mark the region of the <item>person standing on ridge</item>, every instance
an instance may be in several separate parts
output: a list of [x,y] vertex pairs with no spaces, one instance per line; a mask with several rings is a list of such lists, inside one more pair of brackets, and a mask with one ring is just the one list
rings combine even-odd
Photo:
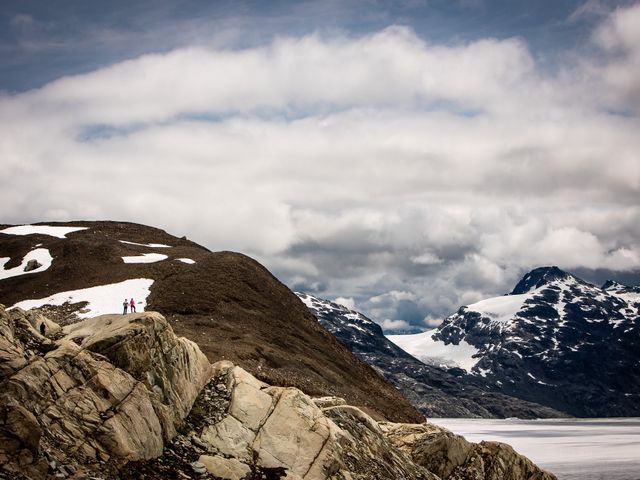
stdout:
[[123,315],[127,313],[127,309],[129,304],[126,298],[125,299],[123,303]]
[[135,302],[133,298],[131,298],[130,303],[130,311],[131,313],[135,313],[136,311]]

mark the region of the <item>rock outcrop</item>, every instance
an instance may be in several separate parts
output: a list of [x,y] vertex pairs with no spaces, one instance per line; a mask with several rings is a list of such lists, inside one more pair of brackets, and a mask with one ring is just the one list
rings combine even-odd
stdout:
[[555,476],[540,469],[507,445],[494,442],[471,443],[443,428],[430,424],[400,424],[375,420],[358,408],[344,404],[344,400],[334,397],[311,398],[295,388],[274,387],[261,382],[230,362],[214,363],[214,376],[196,401],[193,411],[186,419],[182,431],[165,451],[164,458],[137,464],[133,470],[139,474],[161,473],[165,477],[176,477],[195,471],[208,472],[218,478],[230,480],[252,478],[323,480],[369,480],[373,479],[434,480],[442,479],[461,480],[554,480]]
[[65,327],[55,341],[40,334],[27,313],[17,309],[7,312],[0,306],[0,477],[37,479],[98,476],[106,479],[167,478],[194,477],[239,480],[243,479],[340,480],[398,479],[413,480],[462,479],[551,480],[555,477],[543,471],[505,445],[488,442],[472,444],[446,430],[429,424],[401,424],[378,421],[338,397],[312,398],[296,388],[269,386],[228,360],[211,365],[193,342],[175,336],[165,319],[157,313],[101,316]]
[[117,464],[160,456],[166,442],[175,436],[177,425],[188,413],[203,385],[209,380],[211,367],[206,358],[192,342],[175,337],[166,321],[159,314],[147,313],[135,315],[99,317],[71,326],[64,337],[55,342],[42,335],[35,329],[25,313],[18,309],[7,312],[0,307],[0,463],[6,469],[22,472],[33,478],[44,478],[52,465],[70,463],[90,466],[111,460]]
[[[212,363],[222,359],[230,360],[269,384],[293,386],[318,396],[336,395],[373,413],[388,416],[396,422],[421,422],[424,418],[401,393],[320,325],[300,300],[266,268],[245,255],[233,252],[212,252],[200,245],[153,227],[124,222],[84,221],[21,226],[22,235],[13,234],[0,225],[0,257],[10,260],[3,265],[5,269],[17,268],[34,249],[45,249],[53,259],[47,267],[0,280],[0,303],[11,307],[27,300],[46,317],[64,326],[78,319],[122,311],[121,297],[134,297],[137,302],[147,302],[143,309],[161,312],[176,333],[195,342]],[[153,280],[143,288],[128,286],[122,294],[113,295],[113,285],[135,279]],[[165,259],[149,263],[127,263],[124,258],[142,259],[149,254]],[[93,303],[96,295],[109,301]],[[57,296],[57,302],[45,302],[52,296]],[[48,235],[56,229],[66,234]]]
[[387,423],[380,426],[393,445],[409,454],[415,463],[426,468],[443,479],[524,480],[551,480],[557,477],[539,468],[528,459],[514,451],[509,445],[498,442],[482,442],[478,444],[468,442],[464,438],[436,425],[424,423],[415,425]]

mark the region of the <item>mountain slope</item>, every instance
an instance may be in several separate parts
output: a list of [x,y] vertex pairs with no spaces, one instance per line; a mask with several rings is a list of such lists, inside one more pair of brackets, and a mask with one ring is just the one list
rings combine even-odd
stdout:
[[[68,323],[69,318],[121,312],[123,299],[133,297],[140,307],[159,311],[169,320],[175,332],[197,342],[210,361],[231,360],[269,383],[295,386],[312,395],[337,395],[390,419],[398,421],[420,421],[421,417],[403,396],[367,365],[359,360],[319,324],[297,297],[258,263],[246,256],[230,252],[212,252],[184,238],[177,238],[159,229],[129,223],[107,222],[71,222],[25,227],[0,226],[0,303],[11,306],[30,300],[38,300],[21,306],[42,305],[41,310],[62,323]],[[29,266],[30,255],[38,257]]]
[[321,324],[362,359],[373,366],[402,391],[415,407],[427,416],[444,417],[511,417],[516,416],[525,418],[562,416],[559,412],[546,407],[490,391],[483,387],[472,378],[462,378],[460,369],[444,369],[424,364],[398,347],[384,336],[381,327],[362,314],[337,304],[304,293],[296,292]]
[[526,274],[509,295],[487,299],[461,308],[430,335],[422,346],[414,345],[413,353],[427,362],[434,345],[468,345],[475,349],[471,364],[467,366],[472,377],[481,378],[496,390],[531,401],[541,403],[576,416],[636,416],[640,414],[640,293],[638,287],[626,287],[611,281],[599,288],[555,267],[543,267]]

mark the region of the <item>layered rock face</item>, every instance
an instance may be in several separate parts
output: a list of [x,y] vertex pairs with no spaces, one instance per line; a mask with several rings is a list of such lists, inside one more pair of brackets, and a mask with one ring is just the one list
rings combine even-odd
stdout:
[[376,421],[361,410],[336,397],[312,398],[296,388],[270,386],[227,360],[211,365],[193,342],[175,336],[164,318],[156,313],[101,316],[65,327],[52,338],[41,335],[24,311],[0,309],[0,478],[93,477],[110,479],[199,477],[222,479],[365,480],[374,479],[437,480],[442,479],[551,480],[556,477],[541,470],[507,446],[494,443],[472,444],[440,427],[429,424],[401,424]]
[[210,376],[210,364],[194,343],[174,336],[164,317],[153,313],[123,316],[106,316],[94,318],[70,327],[66,335],[55,342],[39,333],[28,320],[29,316],[19,309],[8,312],[2,307],[0,313],[0,460],[5,469],[23,472],[34,478],[43,478],[50,469],[50,463],[90,465],[112,460],[116,463],[157,457],[161,454],[165,443],[175,436],[177,424],[188,414],[195,399]]
[[358,408],[346,405],[344,400],[336,397],[311,398],[295,388],[273,387],[259,381],[242,369],[228,362],[219,362],[214,365],[215,375],[196,402],[193,413],[186,419],[183,431],[164,453],[175,456],[137,464],[134,470],[138,474],[161,472],[164,477],[177,477],[192,471],[208,472],[219,478],[234,480],[260,478],[353,480],[390,479],[417,480],[459,479],[516,480],[554,480],[555,476],[540,469],[507,445],[495,442],[471,443],[443,428],[430,424],[400,424],[375,420]]

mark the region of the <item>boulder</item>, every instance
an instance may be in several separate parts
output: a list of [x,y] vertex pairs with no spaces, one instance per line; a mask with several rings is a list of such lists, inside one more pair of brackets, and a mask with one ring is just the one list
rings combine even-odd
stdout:
[[104,315],[64,327],[66,338],[79,344],[81,348],[103,355],[109,359],[113,365],[125,371],[144,384],[150,390],[156,393],[163,405],[170,407],[168,412],[175,424],[188,414],[195,399],[211,374],[211,365],[195,343],[184,338],[177,338],[167,321],[157,312],[145,312],[131,315]]
[[28,261],[23,270],[25,272],[29,272],[37,269],[41,267],[42,265],[35,259],[33,259]]
[[148,313],[131,316],[98,317],[67,327],[62,338],[55,342],[41,335],[34,327],[40,321],[47,321],[17,309],[7,312],[0,307],[0,459],[3,468],[15,471],[30,472],[31,477],[40,478],[47,473],[39,466],[43,458],[38,454],[43,451],[60,464],[69,461],[90,465],[106,461],[119,465],[128,461],[154,458],[162,454],[164,444],[176,434],[176,428],[189,411],[202,386],[209,380],[211,369],[207,360],[192,342],[175,337],[165,319],[158,314]]

